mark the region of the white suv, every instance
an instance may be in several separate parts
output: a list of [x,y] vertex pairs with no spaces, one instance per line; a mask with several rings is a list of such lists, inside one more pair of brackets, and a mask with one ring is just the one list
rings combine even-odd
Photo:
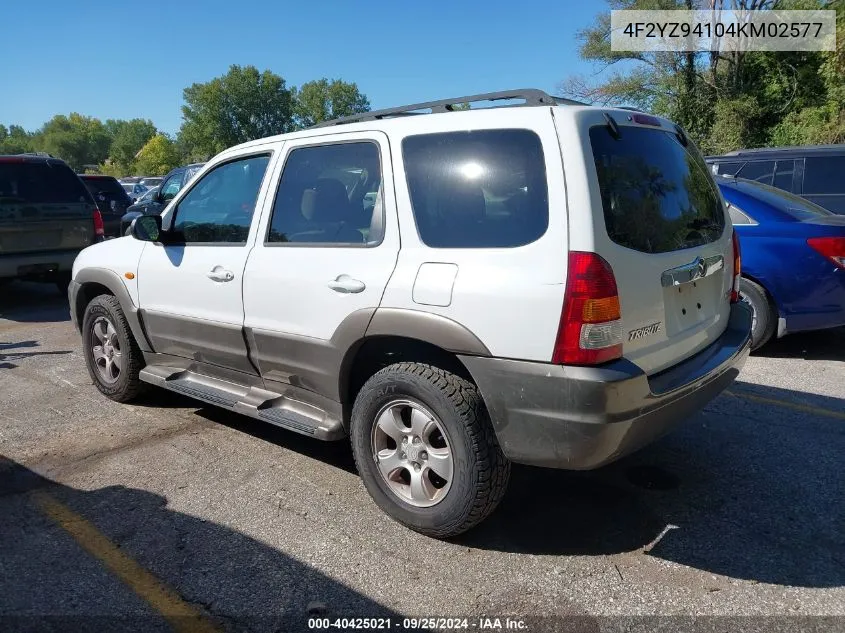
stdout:
[[[492,511],[505,492],[511,462],[569,469],[594,469],[646,444],[698,410],[733,381],[749,353],[750,312],[737,299],[740,251],[721,197],[702,158],[679,126],[633,110],[589,107],[530,91],[478,95],[357,115],[294,133],[245,143],[218,154],[172,201],[162,215],[137,218],[129,236],[86,248],[76,260],[69,295],[73,319],[82,336],[86,363],[97,389],[116,401],[129,401],[150,383],[322,440],[350,439],[360,475],[375,502],[392,517],[412,529],[437,537],[453,536],[477,524]],[[453,111],[453,103],[522,99],[521,104]]]

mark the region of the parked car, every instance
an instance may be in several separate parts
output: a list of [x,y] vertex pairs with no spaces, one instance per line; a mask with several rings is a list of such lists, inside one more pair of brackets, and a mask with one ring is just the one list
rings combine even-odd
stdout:
[[161,213],[167,204],[181,189],[202,167],[205,163],[194,163],[171,170],[162,180],[156,193],[143,201],[139,200],[131,207],[127,211],[120,221],[120,235],[126,235],[133,219],[142,215],[153,215]]
[[717,180],[742,245],[742,278],[740,284],[741,299],[753,308],[752,340],[754,349],[760,348],[774,336],[779,338],[789,333],[835,327],[845,325],[845,216],[835,214],[803,198],[768,185],[747,180],[721,177]]
[[133,204],[149,189],[145,186],[139,182],[137,183],[122,183],[122,187],[129,197],[132,204]]
[[140,184],[141,184],[147,188],[157,187],[163,181],[164,177],[145,177],[140,180]]
[[132,203],[132,199],[126,192],[121,184],[114,177],[103,175],[81,174],[80,178],[91,193],[102,215],[106,238],[118,237],[122,235],[120,231],[121,219]]
[[0,282],[20,279],[53,282],[64,290],[69,282],[74,259],[81,250],[103,237],[102,219],[92,196],[70,167],[60,159],[35,155],[1,155],[0,160]]
[[[395,520],[430,536],[447,537],[471,528],[494,509],[506,490],[511,462],[571,469],[593,469],[640,448],[695,412],[731,384],[749,354],[751,310],[739,300],[738,243],[711,173],[684,131],[667,120],[622,109],[570,106],[539,91],[471,96],[356,115],[307,130],[238,145],[217,155],[172,199],[163,215],[140,216],[132,225],[131,236],[86,249],[76,261],[69,296],[90,376],[102,394],[121,403],[134,399],[145,385],[157,385],[324,441],[350,437],[359,473],[375,502]],[[448,111],[455,103],[519,98],[525,105]],[[443,111],[419,116],[400,116],[424,108]]]
[[739,177],[779,188],[801,196],[837,214],[845,214],[845,144],[834,145],[766,148],[734,151],[721,156],[710,156],[705,159],[711,165],[714,174]]

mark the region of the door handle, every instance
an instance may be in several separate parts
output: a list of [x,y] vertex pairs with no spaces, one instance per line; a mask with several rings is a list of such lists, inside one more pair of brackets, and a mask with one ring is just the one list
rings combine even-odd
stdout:
[[234,275],[231,271],[223,269],[218,266],[213,269],[207,273],[207,277],[215,281],[222,282],[226,282],[230,281],[234,279]]
[[328,282],[328,287],[337,292],[345,294],[352,293],[361,293],[366,287],[363,281],[351,278],[349,275],[343,274]]

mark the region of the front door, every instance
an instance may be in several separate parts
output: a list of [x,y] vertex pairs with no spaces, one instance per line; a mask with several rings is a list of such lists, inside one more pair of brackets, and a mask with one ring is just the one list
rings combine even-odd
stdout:
[[266,214],[244,275],[245,332],[252,345],[255,360],[265,380],[294,385],[337,401],[338,372],[344,345],[364,335],[373,311],[377,308],[396,263],[400,245],[388,141],[384,134],[372,132],[336,135],[330,143],[319,137],[286,142],[284,163],[271,214]]
[[249,360],[242,332],[243,320],[242,277],[250,245],[256,237],[252,220],[255,210],[262,207],[264,195],[264,176],[271,158],[271,151],[250,152],[224,159],[209,170],[176,200],[165,221],[170,227],[165,233],[164,243],[150,243],[143,251],[138,272],[139,298],[145,326],[155,352],[174,355],[241,372],[256,373]]

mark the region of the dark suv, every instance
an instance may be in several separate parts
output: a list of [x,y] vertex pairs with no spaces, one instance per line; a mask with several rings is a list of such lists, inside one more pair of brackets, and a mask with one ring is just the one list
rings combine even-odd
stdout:
[[771,185],[801,196],[838,214],[845,214],[845,144],[832,145],[770,148],[740,150],[719,156],[710,156],[705,159],[715,174],[739,177]]
[[80,174],[79,176],[93,197],[102,215],[106,237],[120,237],[120,229],[121,219],[131,205],[133,201],[118,180],[111,176],[102,175]]
[[133,220],[142,215],[156,215],[161,213],[169,202],[181,189],[202,167],[206,163],[194,163],[171,170],[164,178],[158,187],[158,191],[151,197],[129,207],[126,214],[122,217],[120,225],[120,235],[126,235]]
[[21,279],[56,282],[62,288],[69,282],[74,260],[79,252],[96,241],[102,230],[100,214],[90,193],[70,167],[60,159],[35,155],[0,155],[0,282]]

